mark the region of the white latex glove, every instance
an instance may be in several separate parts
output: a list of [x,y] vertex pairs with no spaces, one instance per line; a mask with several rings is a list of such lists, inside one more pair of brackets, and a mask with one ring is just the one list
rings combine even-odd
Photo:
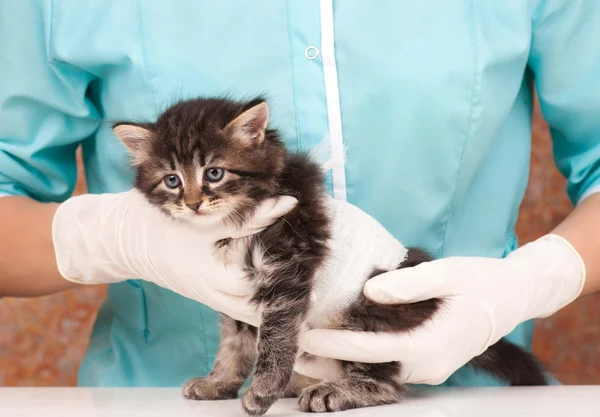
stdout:
[[[504,259],[468,257],[452,257],[421,264],[415,267],[385,273],[368,281],[364,288],[364,294],[373,301],[381,303],[410,303],[438,297],[445,299],[445,305],[432,320],[415,330],[405,333],[373,333],[318,329],[305,332],[301,338],[300,347],[307,352],[323,357],[353,361],[372,362],[402,361],[402,378],[407,383],[440,384],[459,368],[510,332],[519,324],[530,319],[547,317],[578,298],[585,281],[585,267],[579,253],[564,239],[556,235],[546,235],[538,240],[523,246]],[[318,376],[320,371],[310,369],[310,363],[302,366],[302,373]]]
[[71,198],[59,206],[53,221],[53,239],[59,273],[67,280],[79,284],[115,283],[129,279],[143,279],[202,303],[216,310],[245,321],[255,321],[255,313],[248,301],[252,291],[247,281],[242,278],[246,275],[238,265],[226,264],[213,256],[215,242],[228,237],[237,238],[257,233],[291,210],[298,201],[290,196],[268,200],[259,207],[253,219],[241,230],[231,230],[219,224],[205,228],[170,219],[153,206],[135,189],[127,192],[112,194],[88,194]]

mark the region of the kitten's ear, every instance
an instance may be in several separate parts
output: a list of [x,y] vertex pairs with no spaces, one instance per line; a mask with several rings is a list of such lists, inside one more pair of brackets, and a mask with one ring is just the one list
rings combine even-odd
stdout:
[[134,164],[138,164],[146,160],[150,153],[151,140],[155,137],[153,132],[145,128],[136,125],[126,124],[117,124],[112,128],[115,134],[128,149],[133,159]]
[[254,106],[244,112],[226,126],[226,132],[236,139],[247,145],[256,145],[261,144],[264,140],[269,117],[269,109],[266,102],[262,102]]

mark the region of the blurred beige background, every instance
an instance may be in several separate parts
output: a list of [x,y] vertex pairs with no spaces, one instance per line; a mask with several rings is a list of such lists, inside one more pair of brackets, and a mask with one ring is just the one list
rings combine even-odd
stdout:
[[[75,385],[78,365],[85,351],[93,322],[98,308],[105,294],[105,288],[100,287],[80,289],[52,296],[28,300],[5,299],[0,302],[0,386],[66,386]],[[595,322],[600,315],[600,295],[576,302],[553,317],[539,322],[536,328],[534,343],[535,351],[546,365],[565,384],[600,384],[600,325]],[[571,208],[565,193],[565,182],[554,167],[549,132],[537,110],[534,119],[533,145],[530,183],[522,207],[517,232],[522,243],[532,240],[547,232],[565,217]],[[81,174],[76,193],[85,192],[84,180]]]

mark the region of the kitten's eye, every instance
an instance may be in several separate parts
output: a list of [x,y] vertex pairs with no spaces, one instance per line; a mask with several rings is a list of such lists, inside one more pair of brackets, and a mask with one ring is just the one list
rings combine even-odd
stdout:
[[169,176],[165,176],[163,180],[165,184],[168,188],[174,189],[179,187],[181,185],[181,181],[179,177],[176,175],[167,175]]
[[220,168],[210,168],[205,171],[204,176],[207,181],[212,182],[217,182],[219,181],[223,178],[224,174],[224,169]]

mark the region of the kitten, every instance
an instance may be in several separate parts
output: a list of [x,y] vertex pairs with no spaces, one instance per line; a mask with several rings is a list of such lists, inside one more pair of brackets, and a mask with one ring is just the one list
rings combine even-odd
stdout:
[[[398,379],[401,367],[399,362],[372,364],[330,360],[338,368],[338,378],[316,381],[293,372],[298,350],[298,335],[314,305],[311,297],[319,270],[329,256],[328,242],[332,232],[332,220],[321,168],[305,154],[287,152],[277,132],[268,127],[269,107],[262,98],[241,102],[226,99],[198,99],[180,102],[166,110],[154,124],[117,123],[114,127],[115,133],[129,149],[137,172],[135,185],[151,203],[170,216],[193,223],[204,224],[219,222],[242,224],[262,200],[279,195],[291,195],[300,201],[290,213],[256,236],[219,243],[220,250],[229,259],[237,258],[245,267],[255,290],[252,301],[262,309],[259,329],[222,315],[222,336],[213,369],[208,376],[188,381],[184,387],[185,398],[208,400],[235,398],[254,366],[252,383],[242,398],[243,409],[250,415],[263,415],[279,397],[299,397],[300,410],[312,412],[327,412],[399,402],[405,389]],[[443,301],[434,299],[407,305],[378,305],[366,299],[361,292],[350,306],[324,327],[358,330],[397,332],[413,329],[432,317]],[[540,367],[530,354],[502,339],[469,364],[505,380],[511,385],[542,385],[546,383]],[[409,249],[397,268],[410,267],[432,259],[419,249]],[[382,272],[375,264],[364,281]]]

